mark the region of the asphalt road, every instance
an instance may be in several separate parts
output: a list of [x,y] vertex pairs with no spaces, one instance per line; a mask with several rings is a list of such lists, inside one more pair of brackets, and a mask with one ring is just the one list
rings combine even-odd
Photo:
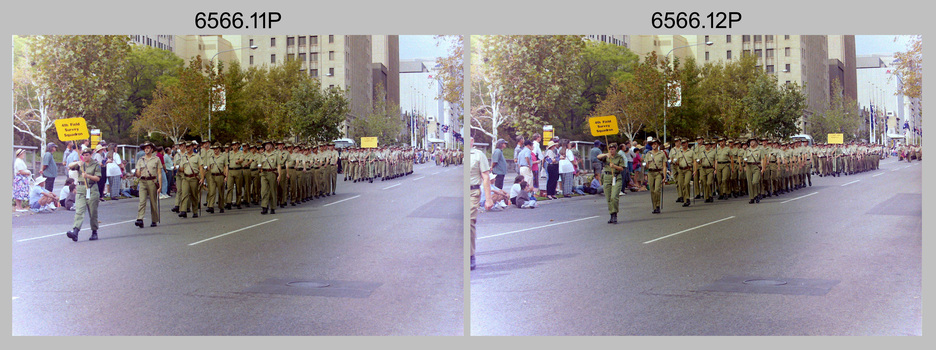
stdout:
[[86,221],[77,243],[65,237],[64,232],[71,228],[72,211],[14,217],[12,237],[12,335],[460,335],[464,333],[462,168],[417,164],[414,174],[389,181],[369,183],[340,182],[337,195],[278,210],[275,215],[261,215],[257,206],[183,219],[170,212],[172,199],[161,200],[162,224],[150,229],[147,214],[143,230],[132,225],[136,215],[137,199],[101,203],[99,241],[87,241],[91,233]]
[[675,186],[664,188],[663,214],[651,214],[649,192],[631,193],[622,197],[618,225],[609,225],[604,196],[589,196],[541,202],[540,208],[481,213],[478,221],[477,268],[471,274],[470,312],[471,335],[922,335],[922,165],[888,159],[875,171],[840,177],[813,177],[813,186],[749,205],[744,198],[695,204],[685,209],[675,202]]

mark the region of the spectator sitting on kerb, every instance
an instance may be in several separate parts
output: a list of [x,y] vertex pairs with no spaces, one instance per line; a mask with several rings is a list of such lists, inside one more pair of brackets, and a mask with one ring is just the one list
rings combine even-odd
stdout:
[[520,191],[515,200],[517,207],[522,208],[532,209],[536,207],[536,201],[535,197],[530,195],[534,190],[533,186],[529,184],[524,180],[519,183]]

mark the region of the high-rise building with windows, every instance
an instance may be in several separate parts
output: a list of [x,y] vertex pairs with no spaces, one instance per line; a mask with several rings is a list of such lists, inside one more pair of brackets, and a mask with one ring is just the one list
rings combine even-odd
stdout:
[[169,51],[174,52],[175,48],[175,35],[130,35],[131,42],[135,44],[148,46]]
[[626,47],[630,47],[629,42],[629,36],[625,35],[585,35],[584,37],[588,40],[604,42],[607,43]]

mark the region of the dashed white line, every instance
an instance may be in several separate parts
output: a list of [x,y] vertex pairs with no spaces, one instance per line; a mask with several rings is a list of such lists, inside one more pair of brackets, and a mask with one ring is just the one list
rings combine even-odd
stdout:
[[441,170],[440,172],[436,172],[431,174],[432,175],[436,175],[441,173]]
[[732,216],[704,224],[691,228],[681,231],[668,235],[654,239],[649,241],[643,242],[643,244],[647,244],[650,243],[670,237],[687,232],[693,230],[710,225],[723,221],[735,218],[735,216]]
[[880,176],[885,174],[883,173],[878,173],[878,174],[871,176],[874,177]]
[[[64,235],[67,232],[61,232],[59,233],[42,236],[24,239],[19,240],[16,242],[21,242],[51,237]],[[99,225],[99,228],[104,227],[122,224],[128,223],[136,221],[135,219],[131,220],[114,223],[102,225]]]
[[795,198],[790,199],[786,201],[780,203],[782,204],[786,203],[803,198],[817,194],[819,192],[813,192],[813,193]]
[[583,218],[562,222],[555,223],[541,226],[512,231],[502,233],[489,236],[481,237],[476,238],[481,239],[489,238],[506,235],[516,233],[544,228],[559,225],[571,223],[591,219],[598,218],[601,216],[593,216],[591,217]]
[[273,219],[268,221],[260,223],[246,227],[226,233],[209,238],[203,240],[188,244],[190,246],[191,246],[208,241],[228,235],[248,229],[262,225],[279,220],[277,219]]
[[361,196],[362,195],[359,195],[352,197],[341,200],[327,204],[323,205],[323,207],[328,206],[339,203],[349,200],[357,198]]
[[384,190],[395,187],[402,185],[402,183],[400,183],[387,187],[383,188],[383,190]]
[[425,176],[424,176],[417,178],[413,179],[413,181],[415,181],[425,178]]
[[856,180],[848,183],[846,183],[841,185],[841,187],[842,187],[858,182],[862,180]]

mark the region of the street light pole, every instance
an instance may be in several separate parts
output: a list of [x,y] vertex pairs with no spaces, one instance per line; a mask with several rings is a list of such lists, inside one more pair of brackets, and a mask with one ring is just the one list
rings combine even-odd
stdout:
[[[209,143],[212,139],[211,132],[211,114],[213,106],[212,92],[213,86],[209,86],[209,99],[208,122],[208,139]],[[209,61],[209,62],[213,62],[214,58],[221,54],[221,53],[233,51],[245,49],[249,49],[254,50],[259,47],[255,45],[251,45],[251,46],[232,49],[220,51],[213,55]]]
[[[668,81],[664,81],[664,111],[663,115],[664,121],[664,130],[663,143],[665,144],[667,141],[667,133],[666,114],[668,102],[668,92],[667,94],[668,86]],[[702,45],[710,46],[714,43],[710,41],[699,43],[694,44],[675,47],[668,52],[665,56],[667,59],[674,50],[684,48]]]

